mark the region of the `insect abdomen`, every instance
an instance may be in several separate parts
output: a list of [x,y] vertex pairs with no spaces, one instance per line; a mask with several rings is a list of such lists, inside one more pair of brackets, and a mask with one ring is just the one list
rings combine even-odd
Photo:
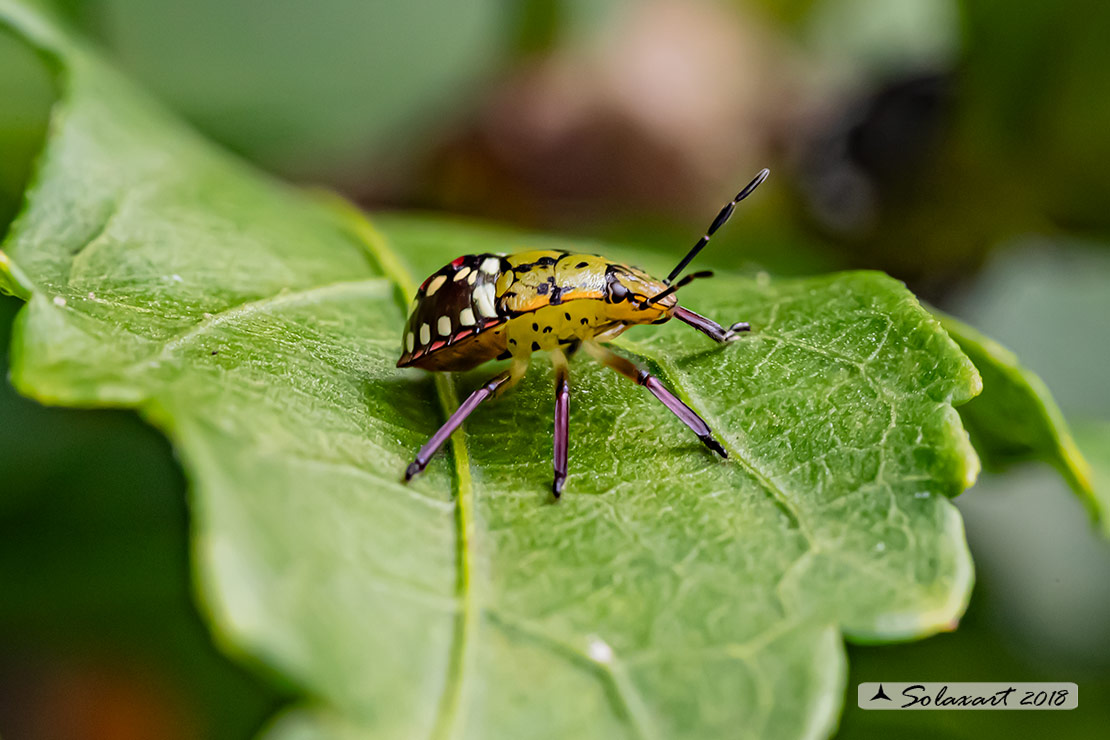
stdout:
[[414,300],[403,338],[403,353],[397,364],[400,367],[413,366],[434,370],[466,370],[504,353],[506,344],[503,326],[506,319],[497,309],[496,282],[507,265],[503,257],[489,253],[460,256],[430,276],[421,286]]

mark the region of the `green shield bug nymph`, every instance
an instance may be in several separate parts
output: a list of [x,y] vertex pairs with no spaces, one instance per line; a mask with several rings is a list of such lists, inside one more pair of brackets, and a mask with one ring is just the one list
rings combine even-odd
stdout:
[[646,388],[694,432],[708,448],[725,458],[727,454],[704,420],[650,374],[602,345],[636,324],[662,323],[676,317],[720,343],[731,341],[751,327],[740,321],[726,328],[677,304],[676,291],[692,280],[712,275],[708,272],[694,273],[674,281],[733,213],[734,207],[764,181],[770,172],[765,168],[720,211],[705,233],[665,279],[659,280],[636,268],[593,255],[551,250],[530,250],[509,255],[477,254],[460,256],[427,278],[419,288],[405,329],[399,367],[418,367],[433,371],[463,371],[493,359],[512,359],[511,367],[473,392],[419,451],[405,473],[406,482],[424,469],[433,455],[476,407],[493,395],[508,389],[523,376],[534,351],[549,351],[556,373],[553,495],[560,497],[567,472],[569,391],[567,359],[580,348],[608,366]]

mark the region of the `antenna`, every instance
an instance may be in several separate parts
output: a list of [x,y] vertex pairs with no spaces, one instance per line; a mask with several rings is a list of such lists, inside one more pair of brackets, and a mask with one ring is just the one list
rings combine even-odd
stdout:
[[701,238],[671,272],[663,282],[668,285],[678,276],[707,244],[712,236],[731,216],[737,204],[751,194],[770,174],[769,169],[763,168],[751,182],[742,189],[732,201],[724,206],[710,225],[706,232]]

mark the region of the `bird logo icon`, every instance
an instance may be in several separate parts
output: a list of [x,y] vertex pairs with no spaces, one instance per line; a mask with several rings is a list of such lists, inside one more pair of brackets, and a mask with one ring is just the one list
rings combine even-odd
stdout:
[[871,701],[879,699],[883,699],[889,701],[893,701],[885,692],[881,683],[880,684],[878,690],[875,695],[871,697]]

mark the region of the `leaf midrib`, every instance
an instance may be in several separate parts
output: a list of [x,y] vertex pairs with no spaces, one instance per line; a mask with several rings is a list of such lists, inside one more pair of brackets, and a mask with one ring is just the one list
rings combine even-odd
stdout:
[[[448,669],[447,684],[442,695],[431,737],[437,740],[449,739],[461,724],[462,698],[470,663],[468,649],[476,624],[477,610],[472,587],[473,565],[470,546],[474,531],[474,498],[465,430],[461,426],[452,436],[452,449],[456,467],[457,593],[460,606]],[[369,220],[364,213],[338,197],[324,194],[322,200],[340,216],[378,264],[386,276],[396,284],[400,291],[396,298],[402,313],[408,308],[405,296],[414,294],[416,286],[411,274],[395,253],[388,240]],[[818,542],[792,500],[764,473],[726,442],[730,453],[795,523],[804,537],[811,552],[819,551]],[[630,721],[631,728],[642,737],[648,736],[642,709],[629,699],[628,677],[606,674],[604,682],[619,697],[618,708]],[[652,362],[660,368],[667,383],[681,394],[687,403],[693,405],[693,400],[685,387],[677,383],[674,370],[667,360],[625,340],[619,344],[628,351]],[[458,407],[458,398],[451,375],[437,372],[435,378],[438,397],[446,417]]]
[[[473,565],[471,544],[474,533],[474,498],[465,430],[461,426],[452,434],[451,443],[456,475],[456,545],[457,566],[456,593],[460,609],[456,618],[455,631],[448,663],[446,682],[430,737],[434,740],[446,740],[455,735],[456,729],[462,725],[462,698],[471,663],[468,649],[476,627],[477,611],[472,585]],[[409,271],[395,253],[386,237],[371,223],[364,213],[341,198],[330,194],[323,194],[320,199],[339,216],[399,290],[395,300],[403,314],[407,308],[406,296],[415,294],[416,285]],[[446,373],[434,373],[437,396],[445,418],[458,407],[458,397],[452,377]]]

